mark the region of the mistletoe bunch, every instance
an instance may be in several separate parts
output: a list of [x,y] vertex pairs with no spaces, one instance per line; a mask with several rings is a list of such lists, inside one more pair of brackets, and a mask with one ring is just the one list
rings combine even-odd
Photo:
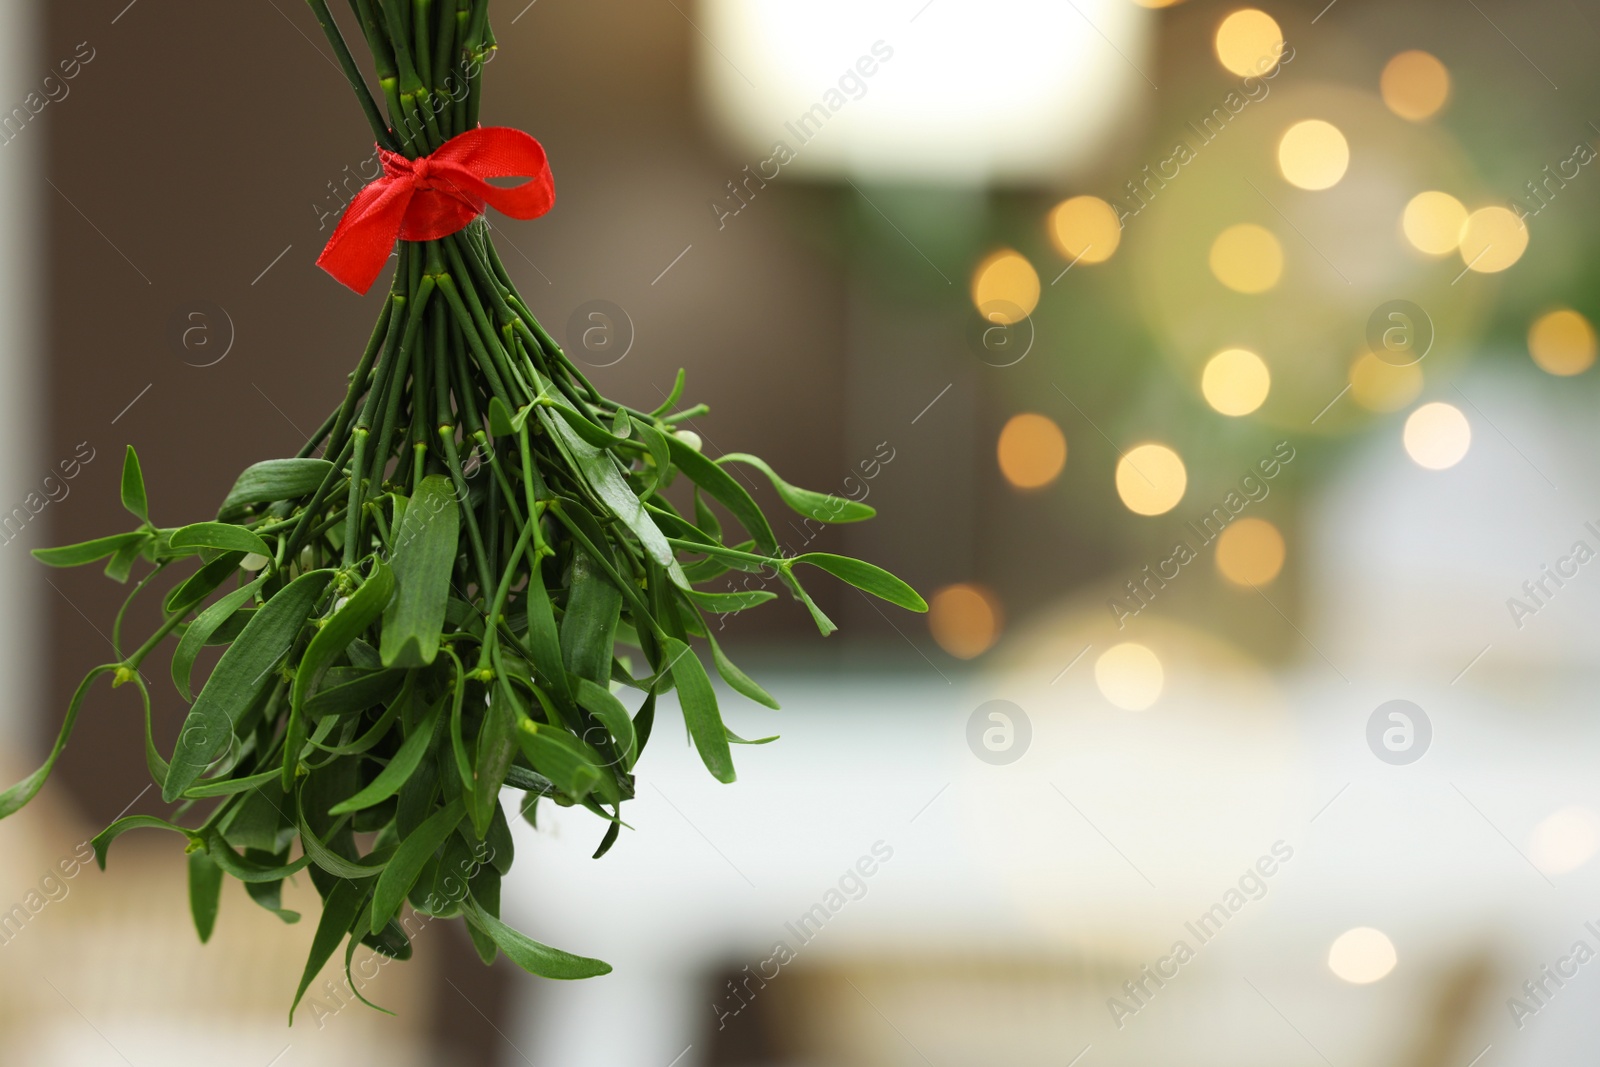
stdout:
[[[412,951],[400,912],[463,918],[484,961],[502,953],[537,976],[578,979],[608,972],[608,965],[535,942],[499,920],[501,885],[514,857],[502,793],[532,822],[538,800],[585,807],[607,823],[596,858],[616,842],[661,695],[673,690],[700,758],[720,782],[735,779],[729,744],[749,744],[725,726],[697,641],[728,688],[770,708],[777,703],[723,654],[706,619],[774,600],[772,590],[717,588],[731,570],[776,575],[826,634],[835,629],[801,584],[808,566],[912,611],[927,607],[909,586],[874,565],[826,552],[784,556],[768,520],[730,468],[741,465],[766,479],[786,506],[821,522],[854,522],[874,514],[867,505],[793,487],[753,455],[705,456],[684,423],[707,409],[681,406],[683,372],[663,405],[646,411],[602,397],[527,309],[479,219],[440,239],[400,242],[393,282],[343,400],[295,457],[259,462],[242,472],[212,520],[168,528],[152,521],[139,461],[128,449],[120,494],[137,527],[92,541],[34,553],[53,567],[99,562],[120,583],[142,570],[111,631],[118,660],[92,669],[75,692],[54,748],[41,769],[0,796],[0,818],[16,812],[40,790],[67,743],[86,695],[99,679],[134,686],[143,699],[146,766],[174,815],[123,817],[92,841],[102,868],[112,840],[132,828],[161,827],[187,839],[191,907],[202,941],[213,931],[224,874],[242,880],[254,900],[291,923],[300,917],[281,906],[282,881],[305,870],[324,905],[295,1004],[342,943],[347,967],[358,943],[402,960]],[[351,0],[390,115],[386,123],[324,1],[309,0],[383,146],[411,160],[476,127],[483,58],[494,48],[486,0]],[[169,644],[171,681],[190,707],[170,759],[154,744],[146,665]],[[160,588],[162,623],[127,653],[122,624],[134,599]],[[220,659],[196,689],[202,652],[221,647]],[[681,509],[665,495],[676,482]]]

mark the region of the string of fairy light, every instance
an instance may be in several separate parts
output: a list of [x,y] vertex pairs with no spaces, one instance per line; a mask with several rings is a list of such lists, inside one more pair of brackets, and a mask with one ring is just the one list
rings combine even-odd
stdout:
[[[1530,239],[1525,221],[1497,202],[1471,208],[1448,189],[1422,189],[1410,198],[1396,223],[1397,238],[1426,260],[1458,259],[1461,273],[1493,274],[1509,269],[1523,257]],[[1348,365],[1348,396],[1369,413],[1391,413],[1410,408],[1397,442],[1410,461],[1427,470],[1443,470],[1458,464],[1472,446],[1471,426],[1464,413],[1452,403],[1435,401],[1414,406],[1425,385],[1422,366],[1382,360],[1363,346]],[[1046,414],[1023,411],[1008,420],[998,434],[994,454],[1000,475],[1018,493],[1034,493],[1053,485],[1066,469],[1069,443],[1060,426]],[[1213,280],[1234,293],[1250,296],[1272,292],[1284,275],[1285,250],[1278,234],[1251,221],[1226,224],[1211,241],[1206,261]],[[1288,125],[1276,136],[1277,173],[1293,188],[1315,194],[1338,186],[1350,166],[1351,146],[1343,130],[1322,118],[1308,117]],[[995,646],[1005,626],[999,596],[978,582],[940,588],[930,600],[929,626],[936,642],[954,657],[973,659]],[[1054,206],[1042,225],[1062,263],[1053,268],[1092,269],[1117,255],[1123,228],[1114,205],[1095,195],[1074,195]],[[1122,505],[1137,516],[1162,516],[1180,504],[1188,485],[1188,472],[1176,447],[1150,439],[1125,448],[1111,476]],[[1026,255],[1010,247],[986,254],[973,268],[969,296],[983,318],[1003,326],[1031,316],[1042,296],[1040,273]],[[1388,111],[1409,123],[1427,124],[1440,115],[1451,98],[1451,76],[1443,62],[1428,52],[1408,49],[1389,58],[1378,79],[1377,91]],[[1228,345],[1206,359],[1194,383],[1208,407],[1226,418],[1244,419],[1261,409],[1274,388],[1270,367],[1258,352]],[[1269,587],[1283,569],[1288,549],[1282,532],[1268,519],[1243,515],[1225,528],[1214,545],[1213,563],[1221,579],[1240,587]],[[1571,307],[1552,307],[1538,315],[1527,329],[1527,353],[1540,370],[1562,378],[1583,373],[1596,361],[1596,330],[1587,318]],[[1161,661],[1143,644],[1115,644],[1097,659],[1094,674],[1102,694],[1116,707],[1137,711],[1155,704],[1164,683]],[[1258,9],[1231,12],[1217,24],[1213,41],[1216,60],[1234,76],[1261,75],[1260,56],[1281,56],[1286,42],[1277,21]],[[1139,0],[1147,6],[1167,6],[1172,0]]]

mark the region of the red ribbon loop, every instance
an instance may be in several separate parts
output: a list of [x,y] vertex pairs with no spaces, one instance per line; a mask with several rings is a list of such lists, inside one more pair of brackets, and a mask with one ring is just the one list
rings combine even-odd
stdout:
[[[336,279],[358,293],[365,294],[381,272],[397,239],[412,241],[436,240],[462,230],[490,206],[511,217],[526,220],[548,213],[554,202],[553,178],[542,145],[528,134],[502,126],[471,130],[452,138],[430,155],[412,159],[379,148],[384,175],[361,189],[350,204],[316,263]],[[530,180],[510,189],[490,185],[485,178],[525,177]]]

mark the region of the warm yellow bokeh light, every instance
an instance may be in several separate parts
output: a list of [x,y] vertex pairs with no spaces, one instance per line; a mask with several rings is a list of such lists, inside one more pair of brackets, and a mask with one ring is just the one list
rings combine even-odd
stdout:
[[1432,402],[1419,407],[1408,417],[1404,427],[1403,440],[1405,450],[1414,462],[1429,470],[1442,470],[1453,466],[1465,456],[1471,444],[1471,429],[1466,417],[1458,408],[1444,402]]
[[1245,516],[1225,527],[1217,541],[1215,561],[1218,571],[1228,580],[1241,586],[1258,586],[1270,583],[1281,571],[1285,561],[1286,550],[1283,536],[1271,521]]
[[1379,359],[1368,350],[1362,353],[1351,365],[1349,376],[1352,398],[1362,407],[1370,411],[1383,413],[1396,411],[1407,406],[1420,394],[1424,383],[1424,374],[1419,364],[1394,365]]
[[972,283],[972,298],[974,305],[986,320],[1001,325],[1011,325],[1031,315],[1038,303],[1041,290],[1038,274],[1026,258],[1014,250],[1002,249],[983,260],[974,271]]
[[1265,13],[1255,9],[1243,9],[1230,14],[1218,27],[1215,37],[1215,48],[1219,60],[1226,69],[1239,76],[1261,75],[1273,70],[1284,50],[1284,38],[1278,23]]
[[1380,980],[1392,972],[1397,963],[1397,953],[1391,940],[1379,930],[1368,927],[1358,927],[1343,933],[1331,946],[1328,957],[1328,966],[1337,977],[1352,984],[1369,984]]
[[1134,447],[1120,459],[1115,472],[1116,489],[1124,505],[1137,514],[1151,516],[1165,513],[1177,505],[1186,491],[1187,473],[1181,458],[1170,448],[1157,444],[1145,444]]
[[1387,106],[1400,117],[1413,121],[1420,121],[1434,115],[1447,101],[1450,90],[1450,77],[1443,63],[1428,52],[1413,50],[1397,54],[1386,65],[1380,78],[1380,91]]
[[1348,169],[1350,154],[1347,140],[1337,127],[1319,118],[1294,123],[1283,135],[1278,146],[1279,167],[1286,180],[1300,188],[1314,191],[1327,189],[1338,183]]
[[929,601],[929,628],[936,642],[948,653],[962,659],[974,658],[991,648],[999,638],[1002,625],[1000,606],[992,593],[982,587],[971,584],[956,584],[938,590]]
[[1538,868],[1548,874],[1565,874],[1589,862],[1600,848],[1600,815],[1585,806],[1571,806],[1554,812],[1535,827],[1528,849],[1528,856]]
[[1570,309],[1558,309],[1543,315],[1532,324],[1528,337],[1529,351],[1536,364],[1548,373],[1559,376],[1576,375],[1586,370],[1594,363],[1596,355],[1596,332],[1584,315]]
[[1405,208],[1402,219],[1402,229],[1408,241],[1418,250],[1431,255],[1444,255],[1454,251],[1459,247],[1468,215],[1465,206],[1453,196],[1440,191],[1425,191],[1412,198]]
[[1267,291],[1277,284],[1283,272],[1283,251],[1280,243],[1272,232],[1256,224],[1238,224],[1225,229],[1213,242],[1209,255],[1210,268],[1215,277],[1228,288],[1242,293],[1253,294]]
[[1038,489],[1055,480],[1062,470],[1067,459],[1067,442],[1057,424],[1043,415],[1026,413],[1014,416],[1004,426],[998,439],[997,456],[1002,475],[1014,486],[1023,489]]
[[1235,348],[1222,351],[1208,361],[1202,373],[1201,387],[1203,396],[1212,408],[1222,414],[1230,416],[1243,416],[1257,410],[1266,399],[1270,390],[1271,376],[1268,367],[1258,355],[1245,349]]
[[1529,242],[1529,233],[1524,223],[1509,208],[1490,206],[1471,212],[1461,230],[1460,253],[1463,260],[1472,270],[1484,273],[1492,273],[1505,270],[1520,259]]
[[1095,196],[1084,195],[1071,198],[1058,205],[1051,213],[1049,220],[1050,235],[1058,250],[1071,261],[1089,264],[1100,263],[1110,258],[1120,243],[1122,226],[1116,210],[1107,201]]
[[1130,642],[1112,646],[1096,660],[1094,672],[1096,685],[1106,700],[1118,708],[1128,711],[1142,711],[1154,704],[1161,694],[1164,684],[1164,670],[1157,655],[1144,645]]

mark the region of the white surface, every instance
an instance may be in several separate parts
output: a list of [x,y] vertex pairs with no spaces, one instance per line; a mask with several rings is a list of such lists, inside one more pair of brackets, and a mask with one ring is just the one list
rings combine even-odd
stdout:
[[[1499,1003],[1578,935],[1599,882],[1595,863],[1546,883],[1521,855],[1536,822],[1569,802],[1600,806],[1593,770],[1600,744],[1575,684],[1535,722],[1469,689],[1408,693],[1435,713],[1436,747],[1417,765],[1390,768],[1367,752],[1362,730],[1376,696],[1312,668],[1277,691],[1200,669],[1173,670],[1163,701],[1145,714],[1116,713],[1094,692],[1088,671],[1013,697],[1029,711],[1036,733],[1028,756],[1008,768],[983,765],[964,746],[965,717],[992,692],[954,691],[935,679],[779,679],[784,713],[735,714],[737,730],[783,724],[779,744],[736,751],[743,781],[719,787],[682,744],[681,721],[664,709],[641,772],[641,799],[624,810],[633,827],[606,859],[590,861],[600,824],[589,814],[547,809],[543,832],[519,829],[519,863],[507,890],[507,917],[534,936],[612,962],[615,974],[589,982],[536,987],[518,1044],[536,1063],[642,1065],[697,1064],[715,1016],[711,968],[767,959],[777,938],[797,947],[800,961],[836,957],[947,960],[965,954],[1096,961],[1127,979],[1168,950],[1194,920],[1281,838],[1295,853],[1149,1008],[1119,1033],[1103,1003],[1113,990],[1087,991],[1077,1034],[1101,1062],[1265,1063],[1263,1052],[1299,1056],[1245,980],[1253,982],[1336,1062],[1383,1062],[1435,998],[1439,973],[1485,951],[1509,968],[1494,984]],[[1398,946],[1400,967],[1384,981],[1358,989],[1334,979],[1323,962],[1335,937],[1360,924],[1382,928]],[[895,853],[809,945],[786,929],[880,839]],[[1513,1030],[1499,1007],[1481,1025],[1514,1053],[1502,1062],[1559,1063]],[[1544,1032],[1594,1029],[1578,993],[1536,1021]]]

